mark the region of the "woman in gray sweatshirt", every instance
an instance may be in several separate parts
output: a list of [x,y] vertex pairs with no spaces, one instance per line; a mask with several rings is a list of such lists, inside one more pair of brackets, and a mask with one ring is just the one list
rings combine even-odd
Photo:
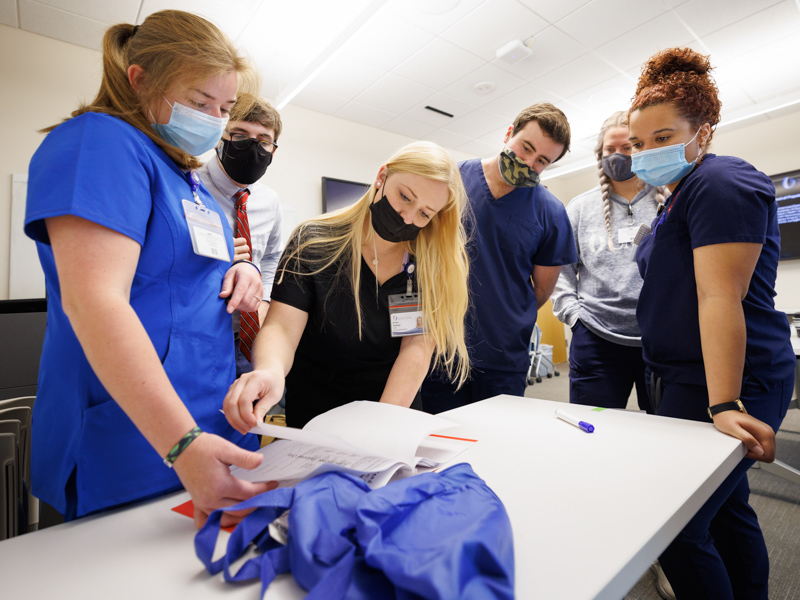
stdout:
[[658,205],[664,201],[664,190],[642,183],[631,171],[631,152],[626,112],[619,111],[603,122],[595,149],[600,185],[574,198],[567,207],[578,251],[578,263],[563,266],[552,299],[556,316],[573,330],[570,351],[570,403],[625,409],[632,387],[636,386],[639,408],[649,410],[639,330],[635,313],[642,282],[634,257],[634,237],[640,225],[649,225],[656,215]]

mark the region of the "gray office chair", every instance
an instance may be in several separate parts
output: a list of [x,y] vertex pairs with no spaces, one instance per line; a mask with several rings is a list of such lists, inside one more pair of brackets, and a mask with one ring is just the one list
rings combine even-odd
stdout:
[[[38,502],[30,493],[30,445],[31,417],[32,411],[29,405],[20,405],[28,402],[26,398],[0,401],[0,421],[15,420],[20,421],[19,452],[19,458],[18,467],[21,484],[20,492],[22,499],[22,515],[25,520],[25,524],[18,533],[23,533],[36,528],[35,524],[38,523]],[[15,401],[19,405],[8,408]]]
[[18,507],[18,499],[20,494],[17,486],[18,478],[17,468],[18,464],[17,456],[18,438],[14,433],[0,433],[0,541],[17,535],[19,518]]
[[[27,514],[25,507],[27,500],[23,492],[23,486],[21,466],[21,424],[19,420],[0,420],[0,435],[5,434],[13,436],[15,444],[13,455],[14,467],[13,472],[4,473],[4,477],[15,477],[15,482],[5,484],[3,496],[5,500],[4,505],[0,507],[0,514],[7,524],[5,528],[7,537],[12,537],[21,533],[27,531]],[[0,463],[7,464],[8,455],[0,459]],[[12,491],[17,495],[11,498]],[[13,523],[13,527],[9,526]]]
[[[29,521],[27,531],[34,531],[38,528],[39,516],[39,500],[32,495],[30,481],[30,458],[31,436],[31,419],[23,424],[27,432],[25,445],[21,446],[22,452],[21,457],[24,470],[22,474],[28,490],[28,509]],[[0,400],[0,410],[19,407],[28,407],[32,410],[36,397],[34,396],[24,396],[13,398]]]

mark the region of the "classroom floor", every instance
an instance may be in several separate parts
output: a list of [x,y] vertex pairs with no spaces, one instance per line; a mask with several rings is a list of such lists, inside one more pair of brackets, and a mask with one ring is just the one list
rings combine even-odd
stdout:
[[[770,557],[770,600],[796,600],[800,586],[800,485],[753,467],[748,473],[751,489],[751,504],[758,514]],[[800,409],[790,409],[777,435],[777,459],[800,470]],[[555,365],[561,376],[542,379],[542,383],[536,383],[526,389],[524,396],[562,402],[569,402],[568,362]],[[661,600],[655,585],[655,576],[649,569],[626,596],[624,600]],[[629,409],[638,409],[634,392],[628,404]]]

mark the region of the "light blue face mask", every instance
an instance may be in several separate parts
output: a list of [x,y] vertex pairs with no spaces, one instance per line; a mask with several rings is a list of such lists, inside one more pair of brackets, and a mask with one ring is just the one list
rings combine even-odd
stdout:
[[687,163],[685,156],[685,146],[692,143],[699,133],[699,128],[695,135],[687,144],[681,143],[659,148],[642,151],[632,155],[631,169],[640,179],[653,186],[661,186],[676,182],[683,178],[691,171],[700,155],[698,150],[698,155],[692,163]]
[[171,106],[172,110],[169,123],[165,124],[154,123],[152,125],[163,140],[181,149],[192,156],[198,156],[214,148],[220,140],[228,122],[228,117],[220,118],[212,116],[176,102]]

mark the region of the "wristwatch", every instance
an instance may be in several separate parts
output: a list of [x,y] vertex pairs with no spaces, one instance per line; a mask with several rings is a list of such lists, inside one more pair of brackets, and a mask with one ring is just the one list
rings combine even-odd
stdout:
[[745,414],[748,414],[740,399],[737,398],[730,402],[715,405],[708,408],[708,413],[711,418],[720,413],[731,410],[735,410]]

